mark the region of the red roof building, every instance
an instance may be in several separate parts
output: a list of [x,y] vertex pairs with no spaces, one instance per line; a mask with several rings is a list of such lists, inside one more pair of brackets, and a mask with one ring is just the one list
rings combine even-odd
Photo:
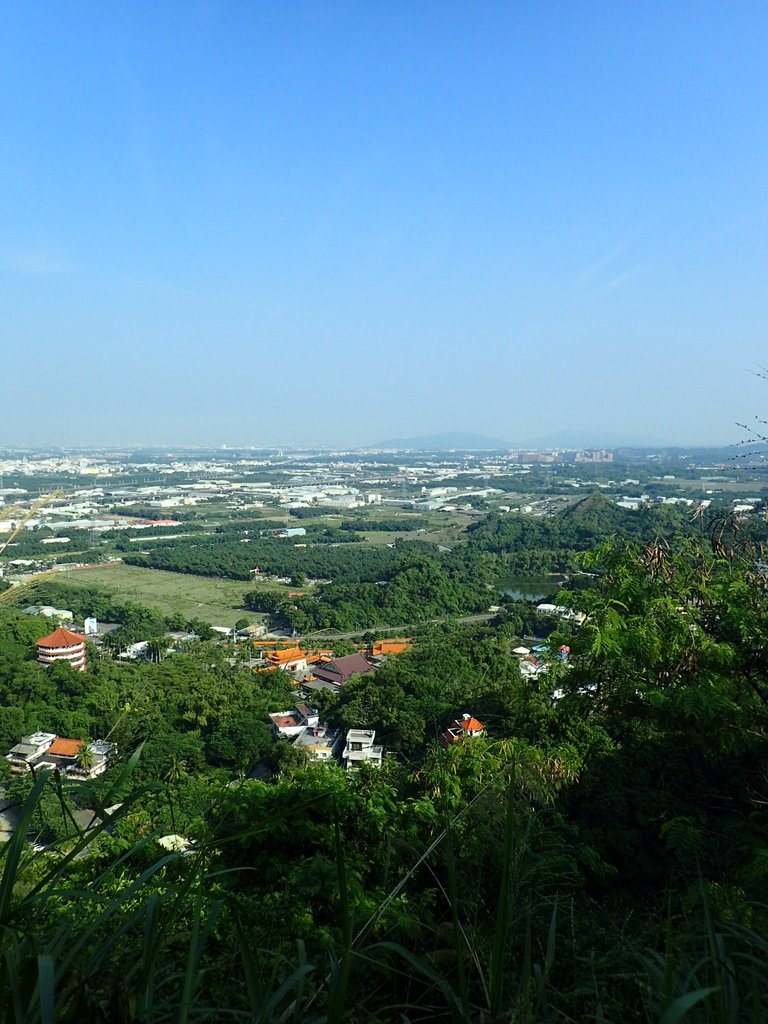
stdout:
[[57,737],[48,749],[46,754],[67,758],[75,758],[84,744],[84,740],[75,740],[59,737]]
[[374,641],[372,647],[372,657],[376,658],[391,655],[396,655],[412,648],[412,643],[410,638],[404,638],[402,639],[385,639]]
[[37,641],[37,663],[47,667],[59,661],[63,661],[69,664],[74,670],[85,671],[86,663],[85,637],[62,627]]
[[485,725],[469,714],[465,713],[461,719],[454,720],[444,732],[440,735],[440,743],[446,749],[454,743],[465,737],[475,738],[484,734],[485,730]]

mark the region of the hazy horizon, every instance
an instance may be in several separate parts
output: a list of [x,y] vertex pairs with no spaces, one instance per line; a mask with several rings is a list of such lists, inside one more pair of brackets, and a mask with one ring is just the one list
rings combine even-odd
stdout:
[[0,126],[0,297],[4,390],[1,445],[282,445],[370,446],[381,440],[460,430],[506,439],[511,445],[578,432],[598,444],[729,445],[768,407],[768,384],[755,373],[764,364],[768,253],[768,7],[708,2],[640,5],[364,4],[351,2],[134,4],[99,6],[76,1],[66,6],[9,4],[1,12],[5,114]]
[[[304,442],[259,441],[249,440],[173,442],[161,439],[149,442],[129,439],[112,443],[94,441],[90,443],[36,442],[7,443],[0,438],[0,449],[11,451],[53,452],[58,451],[88,452],[101,450],[110,452],[146,450],[151,452],[280,450],[313,451],[372,451],[397,448],[419,450],[419,442],[426,442],[423,451],[447,452],[452,450],[479,451],[509,450],[514,451],[568,451],[610,449],[618,451],[673,450],[727,450],[738,447],[739,441],[705,444],[681,444],[657,442],[652,439],[621,439],[614,442],[599,437],[594,441],[563,438],[535,438],[509,442],[467,432],[457,432],[454,440],[452,431],[445,434],[430,434],[407,438],[390,438],[362,444],[331,444]],[[751,443],[745,437],[741,443]]]

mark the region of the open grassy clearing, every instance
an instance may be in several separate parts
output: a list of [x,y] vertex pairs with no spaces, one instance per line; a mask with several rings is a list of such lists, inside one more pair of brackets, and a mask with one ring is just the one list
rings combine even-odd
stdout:
[[88,587],[99,586],[119,597],[150,607],[158,608],[163,614],[180,613],[189,618],[198,618],[213,625],[233,626],[238,619],[246,617],[252,622],[260,621],[263,617],[255,613],[243,610],[242,603],[244,594],[260,587],[275,590],[289,590],[277,584],[263,584],[197,576],[117,563],[111,566],[62,572],[59,578],[68,585]]

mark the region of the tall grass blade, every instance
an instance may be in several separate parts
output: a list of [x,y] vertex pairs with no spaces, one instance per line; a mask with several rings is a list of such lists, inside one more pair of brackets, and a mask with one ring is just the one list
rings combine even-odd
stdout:
[[139,990],[142,994],[144,1017],[148,1020],[152,1019],[155,974],[157,970],[159,929],[158,910],[160,899],[157,893],[153,893],[150,897],[146,906],[144,934],[139,979]]
[[249,1002],[255,1020],[261,1020],[260,1008],[263,1004],[263,998],[257,968],[241,922],[237,918],[236,927],[240,954]]
[[430,982],[433,986],[443,997],[447,1006],[453,1024],[467,1024],[468,1019],[465,1015],[462,1007],[454,991],[446,979],[424,963],[414,954],[400,944],[388,941],[384,941],[376,944],[373,948],[379,948],[393,951],[410,965],[421,975]]
[[551,917],[548,935],[545,957],[545,971],[544,969],[545,978],[549,978],[555,959],[556,938],[557,926],[557,911],[558,905],[556,896],[555,903]]
[[524,945],[521,984],[521,996],[523,1017],[524,1021],[530,1017],[531,999],[532,959],[532,921],[530,907],[528,907],[526,912]]
[[40,1014],[41,1024],[54,1024],[55,1014],[55,975],[53,958],[47,954],[39,954],[38,959],[38,971]]
[[266,1022],[272,1019],[279,1006],[282,1001],[294,987],[300,986],[304,980],[315,968],[310,964],[306,963],[292,972],[276,990],[266,1003],[261,1017],[256,1018],[260,1021]]
[[202,906],[202,881],[201,879],[196,895],[193,925],[183,982],[177,1020],[178,1024],[188,1024],[196,987],[199,980],[199,965],[207,939],[221,910],[221,903],[214,903],[206,920],[203,923]]
[[507,791],[507,806],[502,855],[502,874],[496,916],[490,968],[490,1015],[492,1020],[499,1018],[504,994],[504,962],[509,926],[509,918],[511,887],[511,875],[514,843],[515,821],[514,771],[512,771]]
[[682,995],[675,999],[664,1012],[660,1020],[660,1024],[679,1024],[693,1007],[718,991],[718,986],[713,986]]
[[10,840],[0,852],[0,860],[5,859],[2,877],[0,881],[0,923],[4,923],[8,918],[22,852],[26,842],[26,833],[33,814],[37,806],[44,788],[50,776],[50,770],[44,770],[37,773],[33,786],[25,801],[15,830]]
[[[293,1016],[294,1024],[298,1024],[300,1019],[299,1015],[302,1009],[305,986],[305,974],[299,980],[298,989],[294,1005]],[[300,969],[306,966],[307,962],[305,944],[303,940],[297,939],[297,958]]]

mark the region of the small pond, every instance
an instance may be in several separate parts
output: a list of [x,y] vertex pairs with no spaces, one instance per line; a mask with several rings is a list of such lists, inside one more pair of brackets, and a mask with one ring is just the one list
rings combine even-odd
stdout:
[[501,593],[516,600],[525,600],[537,603],[555,595],[562,587],[565,578],[557,573],[553,575],[525,576],[515,576],[504,578],[498,581],[497,587]]

